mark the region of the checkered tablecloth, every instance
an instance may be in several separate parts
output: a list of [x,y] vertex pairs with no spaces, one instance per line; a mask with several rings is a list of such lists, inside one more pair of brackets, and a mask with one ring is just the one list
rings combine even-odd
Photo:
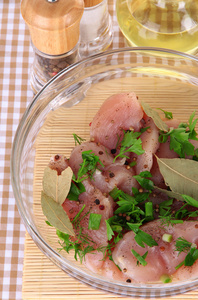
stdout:
[[[33,93],[30,87],[29,76],[31,66],[33,62],[33,52],[30,43],[29,31],[20,13],[20,0],[1,0],[0,3],[0,149],[0,243],[0,300],[13,300],[22,298],[22,281],[25,232],[25,228],[20,218],[16,205],[11,185],[10,174],[10,161],[12,142],[19,122],[27,106],[33,100]],[[123,37],[119,31],[115,14],[115,5],[113,0],[109,0],[109,11],[112,17],[114,36],[113,43],[110,48],[123,47],[125,42]]]

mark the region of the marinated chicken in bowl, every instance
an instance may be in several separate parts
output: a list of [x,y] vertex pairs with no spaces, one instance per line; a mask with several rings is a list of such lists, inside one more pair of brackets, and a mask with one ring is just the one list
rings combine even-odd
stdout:
[[107,278],[129,282],[154,282],[160,280],[165,283],[198,276],[198,169],[198,140],[195,128],[197,120],[193,111],[186,123],[174,119],[173,114],[162,109],[154,110],[146,103],[141,102],[133,92],[113,95],[104,102],[90,124],[90,140],[86,141],[76,133],[73,134],[76,145],[67,159],[63,154],[56,154],[51,160],[45,170],[43,180],[43,190],[41,196],[41,201],[43,212],[47,218],[47,223],[55,228],[62,247],[67,252],[74,251],[74,258],[84,263],[88,269]]

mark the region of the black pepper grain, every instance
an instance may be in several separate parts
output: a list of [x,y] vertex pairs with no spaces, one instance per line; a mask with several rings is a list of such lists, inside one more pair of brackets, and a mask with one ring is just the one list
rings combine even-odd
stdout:
[[127,279],[126,281],[127,283],[131,283],[131,279]]
[[111,153],[114,154],[116,153],[116,149],[111,149]]
[[115,177],[115,175],[112,171],[111,173],[110,171],[109,176],[111,178]]
[[95,199],[95,201],[93,201],[97,204],[95,205],[98,205],[100,204],[100,200],[99,199]]

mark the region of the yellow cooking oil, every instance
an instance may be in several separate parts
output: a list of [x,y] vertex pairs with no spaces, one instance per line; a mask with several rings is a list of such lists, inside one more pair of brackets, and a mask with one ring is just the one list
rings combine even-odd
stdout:
[[131,46],[155,47],[166,48],[194,54],[198,53],[198,0],[116,0],[116,6],[117,20],[120,28],[128,43]]

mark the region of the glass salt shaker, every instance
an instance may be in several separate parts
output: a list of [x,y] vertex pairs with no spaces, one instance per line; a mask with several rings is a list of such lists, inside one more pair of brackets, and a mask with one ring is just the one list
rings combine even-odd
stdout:
[[26,0],[21,0],[21,13],[24,20],[28,26],[30,33],[32,46],[34,53],[34,61],[31,69],[30,80],[31,88],[35,94],[54,76],[62,70],[75,62],[79,59],[79,46],[80,22],[84,9],[84,0],[36,0],[32,1]]
[[113,37],[112,25],[111,18],[108,11],[108,7],[107,0],[84,0],[84,10],[82,18],[80,24],[80,40],[79,49],[81,57],[85,57],[105,50],[111,45]]

